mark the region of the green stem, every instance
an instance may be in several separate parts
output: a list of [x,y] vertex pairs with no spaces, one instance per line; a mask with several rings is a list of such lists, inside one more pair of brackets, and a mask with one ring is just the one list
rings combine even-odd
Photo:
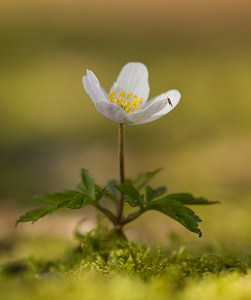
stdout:
[[101,204],[95,203],[94,206],[108,218],[114,225],[115,227],[117,223],[117,220],[115,216],[114,216],[112,212],[105,208],[100,205]]
[[116,227],[115,225],[115,230],[117,234],[117,235],[120,239],[121,240],[126,241],[127,243],[128,240],[121,227],[117,228]]
[[139,209],[139,210],[128,215],[126,219],[123,220],[122,225],[122,226],[126,225],[126,224],[131,222],[137,218],[146,211],[142,208]]
[[[125,180],[124,169],[124,135],[123,124],[120,123],[118,129],[118,143],[119,161],[120,180],[120,184],[123,184]],[[124,203],[124,196],[121,192],[120,195],[120,200],[118,204],[117,215],[117,224],[120,225],[122,224],[123,211]]]

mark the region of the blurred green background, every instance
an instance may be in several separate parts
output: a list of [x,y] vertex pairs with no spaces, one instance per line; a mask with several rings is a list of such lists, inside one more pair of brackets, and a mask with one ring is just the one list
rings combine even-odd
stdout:
[[[180,104],[169,114],[156,122],[136,127],[126,127],[126,174],[134,178],[138,173],[163,167],[164,171],[155,179],[154,184],[167,185],[170,192],[191,192],[195,195],[221,201],[220,205],[195,209],[204,221],[201,226],[204,233],[204,241],[224,241],[249,245],[251,201],[250,193],[251,167],[251,118],[251,78],[250,1],[211,1],[187,0],[155,1],[76,0],[12,1],[2,0],[0,6],[0,167],[0,199],[2,236],[13,232],[15,218],[29,208],[37,206],[32,197],[36,194],[63,190],[74,186],[79,181],[80,167],[88,168],[98,183],[103,184],[109,179],[118,177],[117,150],[117,125],[97,113],[94,106],[83,88],[81,79],[87,67],[94,71],[104,88],[108,91],[124,64],[129,61],[140,61],[147,65],[150,78],[150,98],[173,87],[181,91],[182,97]],[[130,227],[129,234],[132,238],[166,243],[173,232],[180,234],[186,243],[200,243],[196,236],[164,216],[150,213]],[[71,211],[63,214],[61,218],[69,218],[75,222],[62,222],[59,216],[49,216],[32,227],[29,223],[21,225],[14,233],[30,230],[36,235],[40,227],[46,233],[51,232],[51,222],[59,222],[61,229],[54,233],[63,235],[68,225],[76,222],[81,214],[93,219],[93,211],[81,212]]]

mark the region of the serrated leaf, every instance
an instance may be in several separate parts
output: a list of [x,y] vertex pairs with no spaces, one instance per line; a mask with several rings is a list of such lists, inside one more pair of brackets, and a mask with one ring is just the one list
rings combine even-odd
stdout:
[[165,198],[170,199],[176,200],[185,205],[209,205],[219,203],[218,201],[210,201],[206,199],[201,197],[195,198],[192,194],[186,193],[179,193],[175,194],[170,194],[165,197]]
[[107,188],[106,187],[102,187],[96,184],[95,185],[95,202],[98,202],[107,191]]
[[68,202],[67,207],[67,208],[74,209],[79,209],[83,207],[92,203],[93,203],[93,201],[90,197],[83,193],[76,193],[71,200],[71,201]]
[[153,187],[147,186],[145,189],[146,199],[146,203],[149,203],[150,202],[155,198],[161,195],[167,191],[166,187],[160,187],[156,189],[151,188]]
[[141,196],[137,189],[131,184],[127,183],[125,183],[117,186],[117,188],[121,193],[125,195],[126,199],[126,200],[132,207],[141,206],[143,205],[142,197]]
[[16,222],[16,226],[21,222],[30,222],[34,223],[35,222],[39,219],[49,214],[50,214],[56,210],[55,207],[49,206],[51,207],[44,207],[39,209],[35,209],[28,212],[21,216]]
[[170,199],[169,199],[165,198],[150,202],[150,203],[145,206],[145,210],[155,210],[163,213],[167,215],[180,223],[189,230],[196,233],[201,237],[202,233],[198,227],[198,222],[201,222],[200,218],[189,208],[184,206],[183,204],[178,201]]
[[82,169],[81,173],[82,181],[83,184],[82,187],[85,193],[87,193],[94,201],[95,197],[95,184],[87,169]]
[[49,193],[41,195],[36,196],[35,199],[39,201],[48,205],[48,206],[38,209],[32,210],[19,218],[16,223],[16,225],[21,222],[26,222],[30,221],[34,222],[46,215],[51,213],[60,208],[65,207],[74,209],[81,208],[89,204],[99,201],[106,189],[94,184],[93,180],[86,169],[82,169],[82,173],[81,174],[82,178],[82,182],[78,186],[78,190],[72,190],[61,193]]
[[138,178],[134,181],[134,185],[137,189],[141,189],[142,188],[146,185],[147,185],[150,180],[159,172],[163,169],[160,168],[158,169],[157,169],[153,171],[148,172],[140,174],[139,174]]
[[62,193],[49,193],[42,195],[35,196],[35,199],[41,202],[50,205],[39,209],[35,209],[28,212],[17,220],[16,225],[21,222],[30,222],[28,221],[34,222],[43,217],[54,212],[55,211],[60,208],[67,207],[72,209],[76,209],[81,208],[89,204],[93,203],[93,200],[86,194],[75,191],[69,191]]
[[67,206],[67,204],[77,196],[79,195],[83,195],[84,194],[76,191],[65,191],[67,192],[57,193],[48,193],[40,195],[35,196],[34,198],[40,202],[43,203],[48,204],[56,209],[58,208]]

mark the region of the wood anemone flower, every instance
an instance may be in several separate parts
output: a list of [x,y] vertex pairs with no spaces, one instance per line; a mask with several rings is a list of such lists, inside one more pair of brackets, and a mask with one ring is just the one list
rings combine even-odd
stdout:
[[148,81],[148,70],[144,64],[137,62],[130,62],[123,67],[117,79],[110,90],[109,94],[107,94],[100,84],[98,79],[92,71],[87,69],[87,73],[83,78],[83,84],[86,91],[94,103],[98,112],[107,118],[117,123],[131,125],[138,125],[150,122],[160,118],[172,110],[178,103],[181,97],[180,91],[174,90],[170,90],[159,95],[149,100],[148,99],[150,89]]

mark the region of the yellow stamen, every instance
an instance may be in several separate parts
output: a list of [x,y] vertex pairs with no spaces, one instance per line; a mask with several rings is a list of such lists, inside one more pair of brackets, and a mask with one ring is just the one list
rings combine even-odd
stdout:
[[129,93],[126,98],[128,101],[129,99],[132,95],[132,93]]
[[136,95],[134,95],[134,97],[132,101],[138,102],[136,101],[138,100]]
[[130,98],[133,94],[131,93],[127,94],[126,99],[126,101],[124,101],[125,97],[125,92],[123,91],[121,91],[119,97],[115,97],[116,93],[115,90],[108,95],[108,97],[110,100],[110,102],[118,105],[125,110],[126,113],[130,114],[139,110],[141,105],[143,101],[143,99],[142,97],[138,97],[137,99],[137,95],[134,95],[132,100],[130,102]]
[[124,101],[126,102],[122,103],[123,108],[125,106],[129,106],[130,104],[130,102],[128,101]]
[[121,91],[120,95],[121,97],[125,97],[125,95],[124,91]]
[[137,100],[136,102],[134,98],[131,103],[133,107],[134,106],[135,107],[137,102]]
[[116,93],[114,90],[113,92],[111,92],[108,96],[111,101]]

